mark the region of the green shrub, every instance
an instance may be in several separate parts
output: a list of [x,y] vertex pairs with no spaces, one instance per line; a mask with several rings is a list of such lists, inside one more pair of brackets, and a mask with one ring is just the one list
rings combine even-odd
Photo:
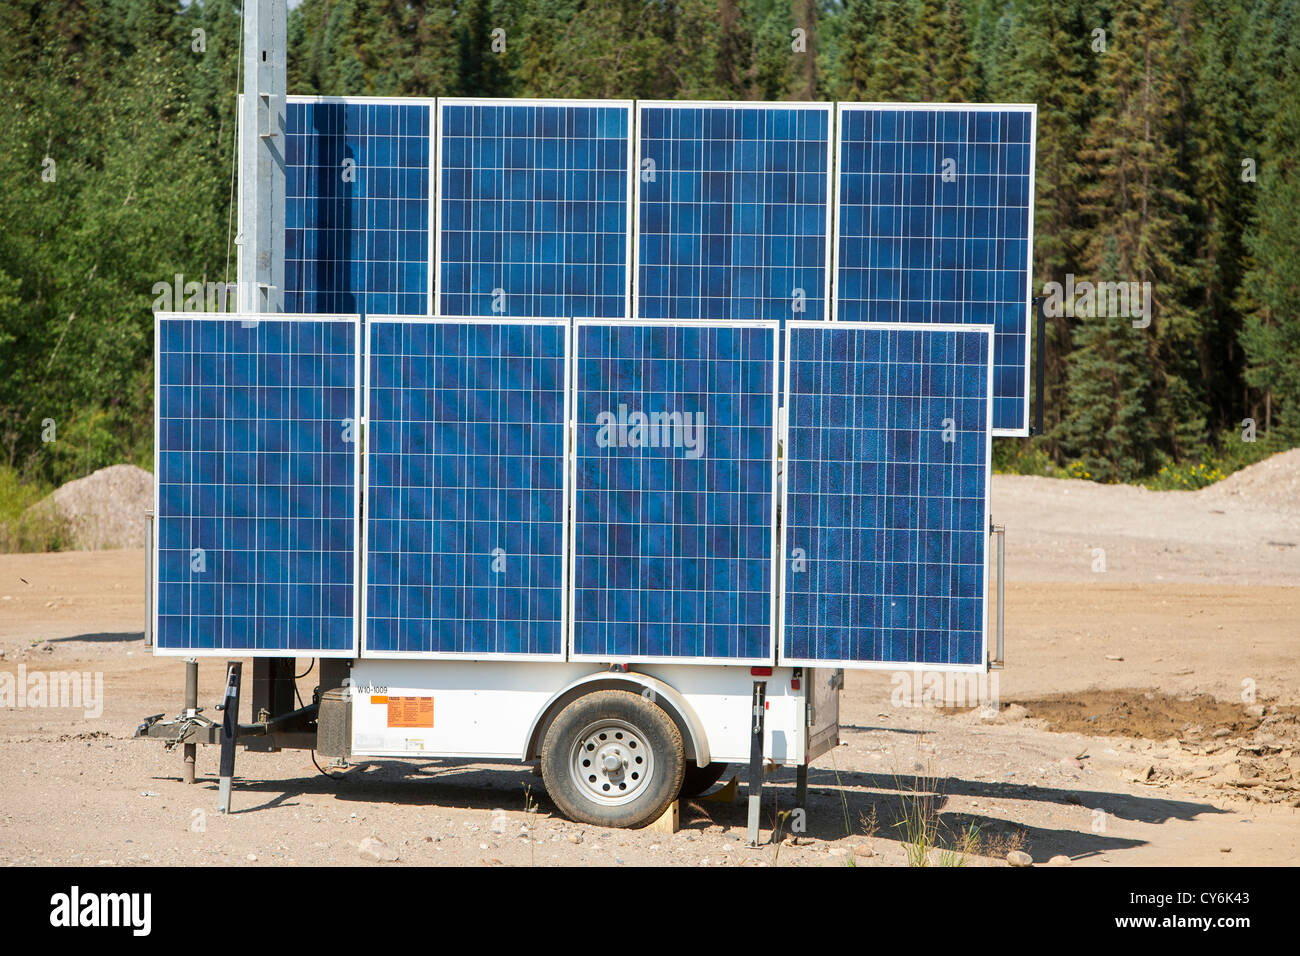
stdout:
[[47,496],[53,489],[49,486],[34,482],[23,482],[17,470],[7,466],[0,466],[0,552],[33,552],[61,550],[70,544],[70,535],[66,520],[54,509],[46,507],[32,510],[32,506]]

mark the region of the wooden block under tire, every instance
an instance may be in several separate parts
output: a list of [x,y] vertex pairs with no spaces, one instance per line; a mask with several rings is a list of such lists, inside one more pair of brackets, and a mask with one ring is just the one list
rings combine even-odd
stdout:
[[680,800],[674,800],[657,820],[645,827],[646,830],[671,834],[678,832],[680,828]]

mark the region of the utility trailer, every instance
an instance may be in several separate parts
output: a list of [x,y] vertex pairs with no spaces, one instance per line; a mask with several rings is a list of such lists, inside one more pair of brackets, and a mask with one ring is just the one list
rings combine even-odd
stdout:
[[[250,0],[245,9],[245,85],[240,126],[240,311],[156,315],[156,495],[149,568],[149,636],[158,654],[187,658],[186,707],[176,718],[148,717],[139,733],[185,747],[190,782],[196,743],[222,744],[222,808],[227,808],[235,751],[304,747],[344,761],[418,756],[538,760],[548,794],[568,817],[611,826],[645,826],[679,797],[703,793],[731,763],[749,763],[751,841],[758,836],[758,791],[765,768],[798,767],[802,806],[809,762],[836,745],[843,667],[983,673],[1002,664],[1002,539],[987,509],[992,436],[1027,434],[1034,116],[1032,106],[285,97],[283,3]],[[221,725],[197,708],[197,659],[229,659]],[[295,661],[320,662],[312,701],[295,702]],[[243,658],[253,658],[253,723],[238,720]],[[989,605],[990,535],[997,535],[997,610]]]

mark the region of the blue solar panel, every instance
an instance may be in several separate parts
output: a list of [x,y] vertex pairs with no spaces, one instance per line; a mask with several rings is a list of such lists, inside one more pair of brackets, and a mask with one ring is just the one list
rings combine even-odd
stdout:
[[355,318],[266,318],[159,314],[156,327],[157,649],[160,653],[349,657],[356,655],[354,606],[359,457],[352,433],[356,416],[359,325]]
[[1028,373],[1035,113],[1034,106],[918,106],[840,104],[836,231],[835,316],[847,320],[992,324],[995,328],[993,425],[996,434],[1028,434]]
[[772,662],[773,648],[776,323],[735,323],[730,325],[578,322],[576,326],[572,658],[608,661],[660,660]]
[[311,98],[289,98],[286,110],[285,312],[350,312],[429,315],[432,101]]
[[991,326],[964,326],[795,323],[789,327],[786,397],[787,423],[784,521],[782,662],[792,664],[984,666],[990,431]]
[[706,319],[822,319],[828,315],[831,166],[831,104],[638,103],[638,137],[636,315],[645,318]]
[[565,425],[567,414],[567,321],[455,319],[369,321],[365,651],[370,656],[562,658],[564,653]]
[[631,103],[627,101],[439,100],[438,296],[441,315],[576,316],[622,317],[629,314]]

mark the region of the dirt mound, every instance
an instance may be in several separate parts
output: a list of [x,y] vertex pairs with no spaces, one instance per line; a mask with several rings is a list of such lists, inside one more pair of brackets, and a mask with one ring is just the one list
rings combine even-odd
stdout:
[[1042,718],[1052,731],[1102,736],[1124,736],[1164,742],[1167,749],[1139,775],[1139,781],[1156,787],[1176,780],[1258,802],[1300,804],[1300,708],[1260,702],[1250,706],[1221,700],[1206,694],[1175,696],[1155,690],[1095,690],[1081,693],[1057,695],[1022,702],[1030,718]]
[[143,548],[148,540],[146,512],[153,504],[153,475],[133,465],[122,464],[101,469],[86,477],[69,482],[28,510],[39,515],[53,516],[65,526],[70,548],[77,550],[100,550],[116,548]]
[[1157,740],[1184,735],[1198,728],[1210,733],[1226,727],[1230,733],[1247,733],[1259,726],[1262,716],[1252,716],[1244,710],[1243,705],[1219,700],[1206,694],[1176,697],[1158,691],[1130,690],[1093,690],[1080,693],[1058,695],[1020,702],[1027,708],[1029,717],[1046,719],[1050,730],[1100,736],[1121,736]]
[[1276,454],[1264,460],[1234,473],[1223,480],[1195,493],[1199,497],[1209,500],[1230,501],[1300,513],[1300,447]]

